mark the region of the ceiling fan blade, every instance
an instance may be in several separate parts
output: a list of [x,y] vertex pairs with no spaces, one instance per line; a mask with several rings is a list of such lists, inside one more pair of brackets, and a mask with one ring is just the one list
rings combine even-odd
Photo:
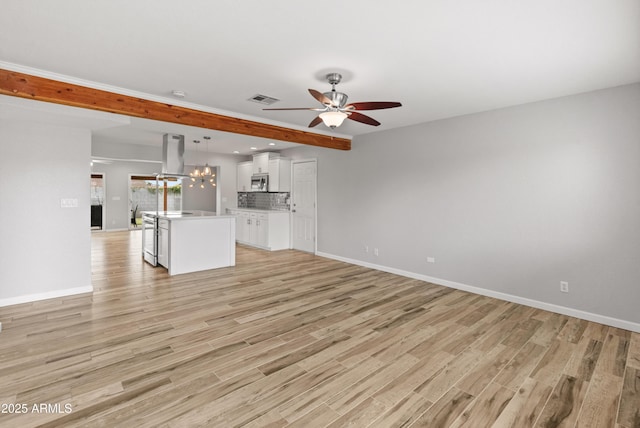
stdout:
[[353,111],[349,113],[347,118],[356,121],[366,124],[374,126],[379,126],[380,124],[381,123],[372,118],[363,114]]
[[309,93],[318,101],[323,104],[328,106],[331,105],[331,100],[322,93],[316,90],[312,89],[308,89]]
[[314,127],[319,124],[322,123],[322,118],[321,120],[320,116],[315,117],[310,123],[308,127]]
[[388,109],[389,108],[401,107],[403,105],[399,102],[355,102],[357,103],[352,103],[346,106],[345,109],[366,110]]

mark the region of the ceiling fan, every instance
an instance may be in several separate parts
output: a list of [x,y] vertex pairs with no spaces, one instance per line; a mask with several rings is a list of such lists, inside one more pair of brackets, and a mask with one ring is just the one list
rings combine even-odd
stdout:
[[393,108],[402,106],[401,102],[359,102],[347,104],[348,96],[344,93],[336,91],[335,87],[342,80],[342,75],[338,73],[330,73],[325,76],[327,80],[332,86],[331,92],[322,93],[313,89],[308,90],[311,95],[325,107],[314,108],[267,108],[262,110],[309,110],[322,112],[310,122],[309,127],[314,127],[323,121],[326,125],[333,129],[341,125],[346,118],[369,125],[375,126],[379,126],[380,122],[357,111],[363,110],[372,110]]

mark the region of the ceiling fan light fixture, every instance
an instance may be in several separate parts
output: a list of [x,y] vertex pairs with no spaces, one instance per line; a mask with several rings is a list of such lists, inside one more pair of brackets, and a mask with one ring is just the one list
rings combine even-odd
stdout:
[[348,115],[346,113],[339,111],[328,111],[319,114],[320,119],[321,118],[325,125],[333,129],[341,125]]

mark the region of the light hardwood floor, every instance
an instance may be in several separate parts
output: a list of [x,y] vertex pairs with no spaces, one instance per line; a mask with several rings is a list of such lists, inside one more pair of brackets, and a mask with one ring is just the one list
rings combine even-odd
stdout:
[[[623,428],[640,427],[640,335],[635,333],[294,251],[267,252],[238,246],[236,267],[169,277],[165,270],[142,263],[139,232],[94,233],[92,237],[92,270],[95,293],[0,308],[0,402],[8,412],[10,403],[28,405],[26,414],[0,413],[0,427],[56,426],[69,427],[194,427],[326,427],[360,426],[383,427],[566,427]],[[33,412],[33,404],[59,404],[43,413]]]

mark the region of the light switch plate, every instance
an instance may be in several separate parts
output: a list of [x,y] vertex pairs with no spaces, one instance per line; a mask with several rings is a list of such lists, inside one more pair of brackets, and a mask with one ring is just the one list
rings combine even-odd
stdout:
[[78,206],[78,199],[74,198],[64,198],[60,200],[60,204],[61,208],[77,208]]

